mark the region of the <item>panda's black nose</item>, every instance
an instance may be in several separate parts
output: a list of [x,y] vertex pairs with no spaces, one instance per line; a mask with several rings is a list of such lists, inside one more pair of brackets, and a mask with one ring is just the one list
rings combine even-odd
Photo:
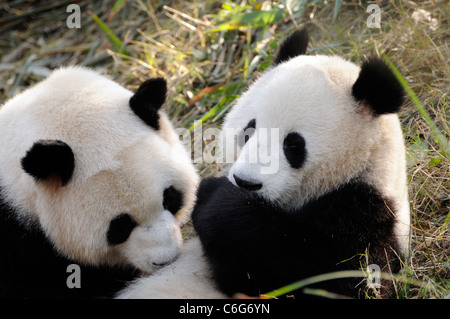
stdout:
[[258,190],[262,188],[262,183],[257,183],[245,180],[240,178],[234,174],[233,175],[237,185],[242,188],[250,191],[254,191]]

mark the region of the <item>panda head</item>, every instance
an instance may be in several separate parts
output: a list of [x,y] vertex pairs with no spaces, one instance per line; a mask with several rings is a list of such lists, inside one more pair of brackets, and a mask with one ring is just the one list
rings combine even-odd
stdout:
[[[293,210],[360,175],[371,166],[375,150],[379,150],[384,133],[383,127],[390,116],[397,112],[403,101],[403,90],[387,66],[379,58],[371,58],[364,62],[361,67],[335,56],[304,56],[308,41],[305,29],[292,33],[282,44],[271,68],[266,72],[246,91],[226,117],[223,127],[226,158],[234,158],[228,152],[235,152],[236,142],[238,151],[233,164],[228,171],[228,178],[235,185],[248,190],[271,202],[288,209]],[[389,161],[389,154],[383,154],[383,161]],[[235,134],[228,134],[230,129]]]
[[142,83],[134,94],[112,81],[88,69],[72,67],[57,70],[45,80],[11,99],[0,110],[0,185],[1,195],[16,212],[19,219],[29,224],[38,224],[60,254],[79,262],[91,265],[131,265],[145,272],[151,272],[160,265],[170,262],[177,256],[182,240],[180,226],[186,219],[194,203],[198,176],[166,115],[160,109],[166,98],[166,82],[162,79],[152,79]]

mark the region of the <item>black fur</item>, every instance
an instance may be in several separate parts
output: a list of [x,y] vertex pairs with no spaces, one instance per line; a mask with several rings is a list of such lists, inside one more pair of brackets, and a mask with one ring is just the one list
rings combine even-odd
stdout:
[[[118,268],[107,266],[96,267],[81,264],[81,263],[64,257],[58,253],[40,228],[36,225],[25,226],[16,219],[16,212],[0,198],[0,298],[29,298],[33,299],[54,298],[108,298],[124,287],[126,283],[133,279],[139,274],[137,270],[132,268]],[[78,264],[81,269],[81,288],[68,288],[66,282],[71,273],[66,271],[69,264]]]
[[301,168],[306,158],[307,153],[306,148],[306,143],[303,137],[299,133],[295,132],[290,132],[285,138],[283,144],[283,149],[285,156],[289,163],[291,167],[296,169]]
[[352,88],[352,94],[356,101],[364,101],[370,106],[377,115],[389,113],[395,113],[399,111],[404,99],[404,90],[402,86],[390,69],[382,60],[376,57],[372,57],[362,64],[361,70],[358,78]]
[[108,244],[113,245],[117,245],[122,243],[126,241],[129,237],[131,233],[138,224],[129,214],[124,213],[115,217],[110,223],[109,228],[107,232],[107,238]]
[[278,52],[273,61],[273,65],[275,66],[284,62],[288,61],[288,60],[297,56],[305,54],[307,49],[309,39],[307,30],[304,28],[294,32],[284,40],[279,49]]
[[[256,119],[252,119],[246,126],[243,130],[244,132],[244,144],[248,142],[249,138],[253,135],[256,128]],[[250,131],[247,131],[248,130]]]
[[172,186],[168,187],[170,188],[165,189],[165,190],[163,194],[163,207],[174,215],[180,210],[183,204],[183,194]]
[[62,186],[66,185],[71,179],[75,165],[75,158],[70,146],[63,142],[58,140],[40,140],[35,143],[22,159],[21,162],[22,168],[30,175],[34,177],[37,181],[41,180],[45,180],[54,176],[58,177],[60,179]]
[[[265,293],[310,276],[341,270],[361,270],[360,262],[366,260],[358,254],[369,253],[369,264],[375,263],[381,267],[383,271],[388,271],[387,266],[390,262],[390,268],[394,273],[399,270],[398,260],[394,252],[397,248],[393,233],[394,217],[390,210],[395,210],[376,190],[364,183],[353,181],[293,212],[287,212],[264,201],[248,192],[234,186],[225,178],[209,178],[201,183],[198,193],[198,200],[193,213],[193,223],[201,241],[205,255],[211,266],[215,280],[222,291],[229,295],[239,292],[254,296]],[[314,287],[354,297],[361,297],[365,282],[358,286],[361,278],[327,281]],[[297,298],[305,297],[300,290],[290,294]]]
[[158,111],[166,100],[167,88],[166,81],[161,78],[154,78],[146,81],[142,83],[136,93],[129,99],[129,104],[134,113],[148,125],[157,130],[159,129],[159,116]]

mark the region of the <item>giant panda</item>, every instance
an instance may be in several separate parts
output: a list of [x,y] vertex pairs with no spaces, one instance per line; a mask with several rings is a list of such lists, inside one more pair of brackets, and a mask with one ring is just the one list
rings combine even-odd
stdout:
[[[225,118],[222,130],[225,155],[235,160],[223,176],[204,179],[200,185],[192,218],[198,237],[187,243],[178,261],[123,290],[119,298],[171,297],[176,298],[226,298],[238,293],[257,297],[299,280],[322,274],[345,270],[377,269],[383,272],[397,273],[408,252],[410,222],[403,135],[397,114],[404,99],[403,89],[386,64],[379,58],[371,57],[358,66],[337,56],[305,55],[308,39],[306,29],[295,31],[282,43],[271,68],[259,77],[241,97]],[[382,281],[380,290],[366,289],[366,283],[359,278],[347,278],[318,283],[312,287],[354,298],[389,297],[392,291],[389,282]],[[284,294],[285,299],[310,297],[300,289]],[[262,157],[270,153],[270,161]],[[268,135],[273,128],[276,134]]]
[[133,93],[106,77],[92,70],[79,67],[65,67],[55,71],[45,80],[15,96],[0,108],[0,298],[110,298],[124,286],[126,282],[141,275],[151,273],[174,260],[180,251],[182,240],[180,225],[186,221],[193,206],[199,178],[169,119],[161,108],[166,98],[166,81],[161,78],[147,80]]

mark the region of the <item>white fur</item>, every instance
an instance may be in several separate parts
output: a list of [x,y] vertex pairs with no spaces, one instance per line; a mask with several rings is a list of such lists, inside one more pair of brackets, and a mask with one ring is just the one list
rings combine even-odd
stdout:
[[[82,68],[72,67],[56,70],[50,77],[8,101],[0,110],[0,187],[6,200],[13,206],[18,208],[21,220],[39,223],[59,251],[67,257],[94,265],[103,263],[116,264],[131,264],[149,273],[155,269],[153,263],[171,262],[177,255],[182,243],[179,225],[185,221],[194,203],[198,177],[187,153],[183,148],[165,114],[160,110],[160,130],[156,131],[136,116],[130,108],[128,102],[133,93],[94,71]],[[69,183],[63,187],[47,181],[37,182],[21,168],[21,160],[36,141],[42,139],[55,139],[63,141],[71,147],[75,157],[75,170]],[[120,213],[128,213],[139,223],[126,242],[115,246],[107,245],[106,234],[111,220]],[[163,190],[172,185],[184,194],[185,204],[175,218],[162,207]]]
[[172,299],[210,299],[227,298],[224,294],[220,293],[214,285],[211,276],[210,270],[203,256],[200,242],[198,238],[189,239],[184,245],[180,256],[176,261],[152,274],[151,276],[140,279],[132,283],[118,294],[117,299],[159,299],[163,298]]

